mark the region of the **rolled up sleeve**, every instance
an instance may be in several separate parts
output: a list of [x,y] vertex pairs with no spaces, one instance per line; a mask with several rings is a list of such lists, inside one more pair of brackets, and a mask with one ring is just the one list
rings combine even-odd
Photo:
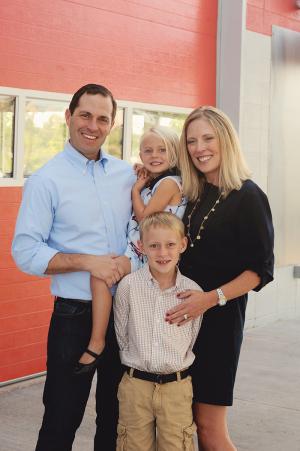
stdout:
[[258,291],[268,283],[273,280],[274,260],[273,248],[274,246],[274,232],[270,207],[267,197],[260,189],[256,188],[246,194],[244,197],[239,210],[239,218],[238,222],[239,228],[237,235],[240,245],[241,258],[243,263],[243,268],[257,273],[260,278],[260,282],[258,286],[254,288],[254,291]]
[[48,266],[49,261],[60,251],[50,247],[47,243],[52,226],[53,226],[55,197],[49,188],[47,180],[43,180],[40,176],[34,174],[26,183],[24,187],[23,198],[18,215],[12,247],[12,255],[18,267],[24,272],[34,275],[43,276]]

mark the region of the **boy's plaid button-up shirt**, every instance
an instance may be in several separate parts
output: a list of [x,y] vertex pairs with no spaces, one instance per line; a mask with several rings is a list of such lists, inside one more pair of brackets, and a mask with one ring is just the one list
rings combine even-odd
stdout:
[[124,277],[119,284],[114,302],[114,315],[116,334],[120,349],[121,360],[124,365],[148,372],[167,374],[182,370],[189,367],[195,358],[192,349],[198,334],[202,318],[201,316],[179,327],[175,324],[170,325],[165,319],[166,312],[180,302],[175,294],[189,289],[194,290],[202,290],[196,283],[184,276],[177,270],[175,286],[162,291],[150,272],[148,263],[143,268]]

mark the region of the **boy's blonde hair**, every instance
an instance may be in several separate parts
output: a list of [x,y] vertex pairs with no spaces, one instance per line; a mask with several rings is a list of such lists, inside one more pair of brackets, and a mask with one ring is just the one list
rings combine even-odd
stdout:
[[158,228],[160,227],[167,228],[177,233],[181,237],[179,238],[184,238],[185,234],[185,230],[183,222],[177,216],[172,213],[168,212],[155,212],[145,217],[139,224],[140,228],[140,238],[142,242],[145,232],[149,231],[150,228]]
[[219,186],[226,196],[234,189],[238,190],[242,187],[242,182],[250,177],[250,173],[241,150],[238,137],[233,125],[227,115],[218,109],[211,106],[202,106],[192,111],[186,119],[183,128],[180,140],[179,157],[179,168],[181,172],[183,192],[190,200],[194,201],[201,195],[205,181],[205,176],[196,169],[189,154],[187,147],[187,131],[188,127],[194,120],[203,119],[209,123],[215,132],[219,145],[221,159],[219,175]]
[[160,137],[163,141],[166,148],[167,155],[170,167],[171,168],[177,167],[178,162],[179,144],[179,138],[175,131],[171,129],[157,126],[158,127],[153,127],[145,131],[140,140],[140,152],[142,149],[142,144],[144,139],[148,133],[153,133]]

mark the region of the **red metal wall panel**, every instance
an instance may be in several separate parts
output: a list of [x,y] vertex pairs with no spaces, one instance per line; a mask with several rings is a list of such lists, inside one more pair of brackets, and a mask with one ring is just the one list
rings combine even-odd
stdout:
[[[10,2],[0,2],[0,85],[28,89],[71,93],[85,83],[92,82],[101,83],[109,87],[117,98],[126,100],[191,107],[201,104],[215,104],[217,8],[217,0],[116,0],[51,0],[10,0]],[[14,226],[21,195],[21,188],[0,188],[0,382],[45,370],[45,343],[52,302],[49,292],[49,281],[22,274],[15,266],[10,254],[10,249]]]
[[276,25],[296,31],[300,31],[300,10],[295,5],[295,0],[248,0],[247,5],[247,28],[248,30],[268,35],[272,35],[272,25]]
[[52,299],[49,293],[49,280],[28,276],[17,269],[10,254],[11,242],[17,213],[21,197],[21,188],[0,188],[0,319],[0,382],[45,370],[45,344],[52,303]]
[[111,88],[117,98],[137,101],[193,107],[200,103],[215,104],[217,0],[169,0],[165,2],[145,0],[139,2],[127,0],[102,1],[94,0],[79,0],[70,2],[63,0],[44,1],[36,0],[14,0],[0,3],[0,50],[1,54],[0,69],[0,85],[63,92],[72,92],[81,85],[90,81],[103,83]]
[[11,244],[15,222],[21,196],[21,187],[8,188],[0,188],[0,382],[33,373],[44,371],[45,367],[45,344],[52,303],[52,299],[49,293],[49,280],[28,276],[17,269],[10,254]]

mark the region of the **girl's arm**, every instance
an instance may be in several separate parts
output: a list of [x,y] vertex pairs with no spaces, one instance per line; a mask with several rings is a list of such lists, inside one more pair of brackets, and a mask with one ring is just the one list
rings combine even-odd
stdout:
[[[155,212],[164,211],[167,206],[173,203],[175,205],[180,203],[181,197],[181,193],[179,188],[176,182],[169,178],[165,178],[167,179],[162,180],[148,204],[145,206],[141,198],[142,184],[137,182],[132,189],[132,201],[134,213],[138,221],[139,222],[147,216]],[[146,183],[142,186],[144,187]]]

